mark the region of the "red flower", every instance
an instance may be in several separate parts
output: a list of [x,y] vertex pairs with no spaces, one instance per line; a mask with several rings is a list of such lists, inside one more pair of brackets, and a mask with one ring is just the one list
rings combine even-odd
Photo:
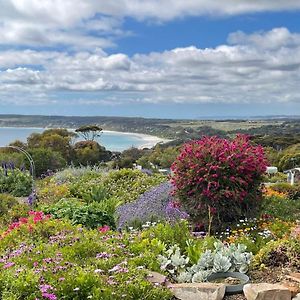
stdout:
[[104,225],[104,226],[98,228],[99,232],[104,233],[105,233],[110,230],[110,227],[108,225]]

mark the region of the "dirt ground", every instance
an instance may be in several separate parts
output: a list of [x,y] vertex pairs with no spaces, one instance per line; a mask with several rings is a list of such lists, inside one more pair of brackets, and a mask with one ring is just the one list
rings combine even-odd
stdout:
[[[262,282],[273,283],[279,283],[284,281],[286,277],[284,277],[292,272],[298,271],[294,269],[284,268],[273,268],[271,269],[267,269],[260,271],[253,271],[248,274],[250,278],[250,283],[258,283]],[[242,294],[237,294],[235,295],[228,295],[224,297],[224,300],[246,300],[246,297]]]

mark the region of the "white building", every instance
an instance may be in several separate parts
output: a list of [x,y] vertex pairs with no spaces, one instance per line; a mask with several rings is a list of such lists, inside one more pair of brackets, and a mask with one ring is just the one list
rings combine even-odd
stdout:
[[294,168],[289,170],[284,171],[285,174],[287,174],[287,181],[292,185],[294,185],[295,182],[299,182],[300,180],[300,167],[296,167],[298,168]]

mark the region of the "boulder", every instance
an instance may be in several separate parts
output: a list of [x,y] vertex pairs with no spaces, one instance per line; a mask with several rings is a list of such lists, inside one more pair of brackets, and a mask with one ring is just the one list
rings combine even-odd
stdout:
[[292,296],[291,295],[291,291],[287,288],[279,284],[257,283],[259,284],[246,284],[243,289],[244,293],[245,296],[247,300],[291,300]]
[[300,300],[300,293],[299,293],[293,298],[291,299],[293,300]]
[[299,292],[300,294],[300,284],[295,282],[282,282],[281,285],[289,289],[291,292],[292,297],[295,297]]
[[168,286],[176,298],[180,299],[181,300],[221,300],[224,298],[225,292],[225,286],[224,284],[202,283],[184,283],[180,284],[169,284]]

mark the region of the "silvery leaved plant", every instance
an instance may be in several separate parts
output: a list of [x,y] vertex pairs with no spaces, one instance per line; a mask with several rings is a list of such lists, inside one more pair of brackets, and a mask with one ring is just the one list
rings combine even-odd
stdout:
[[171,247],[166,251],[166,256],[159,255],[158,257],[158,261],[159,261],[161,266],[161,270],[167,271],[171,276],[175,279],[178,273],[179,274],[183,269],[184,271],[189,261],[189,258],[183,255],[181,255],[180,248],[176,245],[175,245]]
[[192,280],[190,280],[194,283],[198,283],[206,281],[209,276],[213,273],[211,270],[201,270],[199,271],[192,276]]
[[166,251],[164,256],[160,255],[158,259],[161,266],[161,270],[168,272],[175,281],[180,283],[189,282],[205,282],[209,276],[214,273],[227,272],[235,272],[246,273],[252,258],[252,253],[246,251],[246,246],[242,244],[234,245],[235,244],[227,245],[217,241],[214,245],[214,251],[206,250],[200,257],[196,264],[191,265],[189,258],[184,256],[177,245],[171,247]]

